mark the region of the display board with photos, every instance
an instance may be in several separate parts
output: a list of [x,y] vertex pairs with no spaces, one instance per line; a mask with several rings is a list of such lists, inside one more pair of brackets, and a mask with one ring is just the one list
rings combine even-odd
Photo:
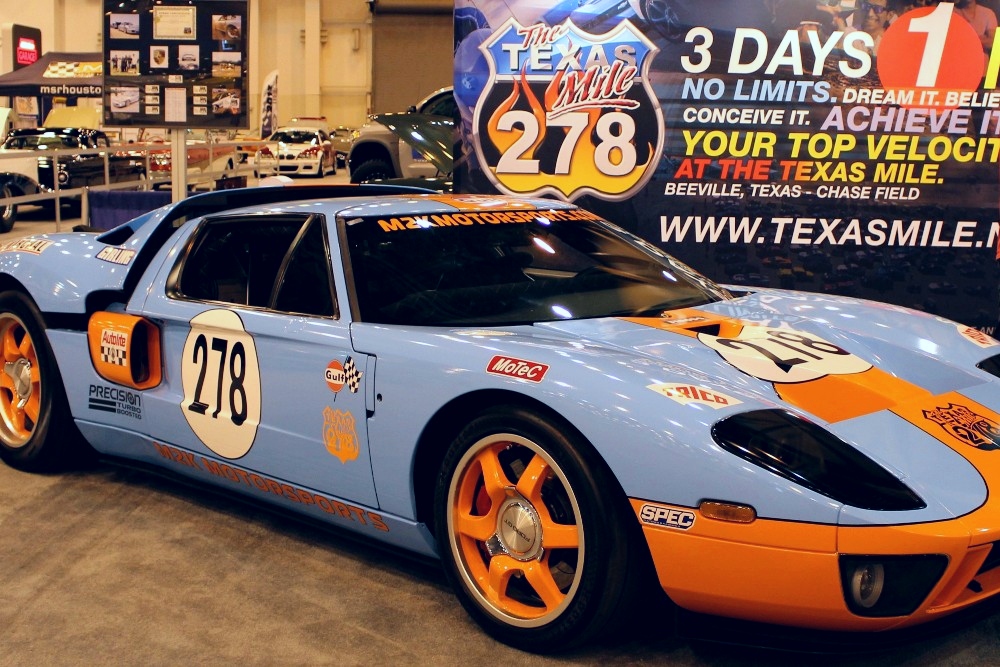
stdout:
[[248,1],[243,0],[104,0],[104,123],[110,126],[223,129],[249,128],[247,96],[248,70]]

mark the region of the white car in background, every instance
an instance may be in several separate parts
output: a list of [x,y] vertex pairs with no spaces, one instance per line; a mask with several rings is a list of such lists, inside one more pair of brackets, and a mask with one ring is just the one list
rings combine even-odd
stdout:
[[258,150],[255,157],[256,171],[260,174],[267,171],[275,171],[279,174],[323,176],[328,172],[335,174],[337,166],[336,150],[329,134],[325,128],[295,125],[280,127],[266,140],[267,144]]

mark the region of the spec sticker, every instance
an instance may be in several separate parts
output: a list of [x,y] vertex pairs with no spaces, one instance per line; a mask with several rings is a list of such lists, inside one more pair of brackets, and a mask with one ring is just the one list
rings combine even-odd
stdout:
[[980,330],[961,324],[956,324],[959,333],[968,340],[982,348],[988,348],[1000,344],[996,339]]
[[644,523],[685,531],[693,527],[696,518],[694,512],[685,508],[648,503],[643,505],[640,510],[640,519]]
[[339,360],[333,360],[328,365],[325,371],[325,380],[329,388],[334,392],[338,392],[343,388],[346,381],[346,375],[344,367]]
[[125,249],[114,247],[104,247],[96,256],[97,259],[120,265],[126,265],[130,263],[136,254],[134,250]]
[[217,309],[203,312],[191,320],[181,362],[181,373],[184,396],[181,408],[186,420],[199,439],[212,451],[225,458],[236,459],[246,454],[252,446],[257,432],[261,409],[261,385],[257,353],[252,336],[247,333],[239,316],[233,311]]
[[722,338],[702,333],[697,336],[700,341],[720,354],[727,362],[748,375],[773,383],[796,383],[812,381],[830,375],[849,375],[866,371],[872,367],[870,363],[813,334],[794,330],[759,326],[747,326],[734,338]]
[[718,409],[732,405],[737,405],[743,403],[738,399],[721,393],[708,390],[697,386],[679,383],[660,383],[647,385],[647,388],[663,395],[683,405],[693,403],[707,406],[714,409]]
[[349,412],[326,407],[324,411],[323,439],[327,450],[345,464],[349,461],[357,459],[360,451],[359,443],[356,432],[354,415]]

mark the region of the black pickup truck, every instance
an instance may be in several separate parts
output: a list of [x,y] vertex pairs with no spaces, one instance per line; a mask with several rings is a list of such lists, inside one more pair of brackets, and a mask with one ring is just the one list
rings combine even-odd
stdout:
[[[7,201],[13,197],[54,192],[57,179],[59,191],[70,191],[85,187],[96,187],[126,181],[138,181],[145,176],[145,163],[140,154],[131,154],[124,146],[113,150],[104,131],[84,128],[32,128],[11,130],[0,148],[0,233],[10,231],[17,218],[17,205]],[[60,204],[79,202],[79,192],[55,199],[38,202],[43,206],[53,207],[58,200]],[[96,149],[101,153],[74,154],[54,156],[45,152],[63,149]],[[104,166],[107,158],[107,174]],[[54,162],[59,167],[54,170]]]

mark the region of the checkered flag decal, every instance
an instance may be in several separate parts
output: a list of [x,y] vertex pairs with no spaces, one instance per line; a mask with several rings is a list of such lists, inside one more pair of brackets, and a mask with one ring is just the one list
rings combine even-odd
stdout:
[[344,370],[346,377],[346,381],[352,393],[357,393],[360,386],[360,381],[362,374],[357,368],[355,363],[352,357],[348,357],[344,365]]
[[103,362],[124,367],[127,365],[127,352],[126,348],[122,347],[107,345],[101,345],[101,358]]

